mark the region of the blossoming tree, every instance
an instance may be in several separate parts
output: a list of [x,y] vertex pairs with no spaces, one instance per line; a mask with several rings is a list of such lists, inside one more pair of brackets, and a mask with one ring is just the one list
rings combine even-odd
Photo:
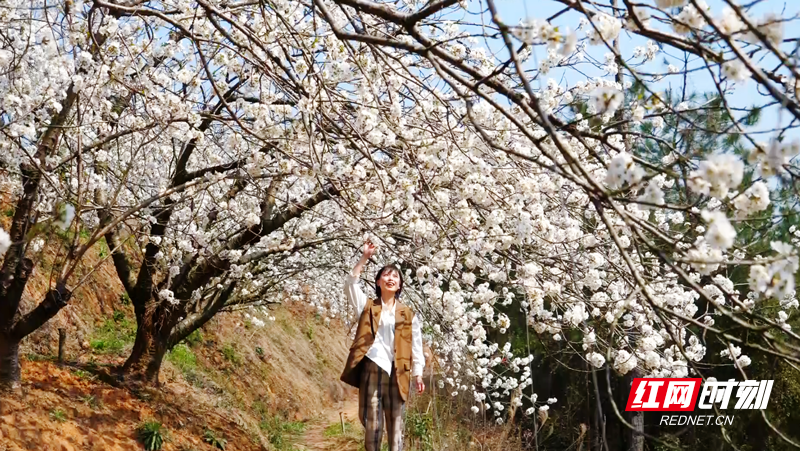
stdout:
[[[477,411],[490,409],[501,422],[506,405],[548,410],[532,391],[531,358],[497,342],[513,323],[500,306],[518,306],[535,335],[572,346],[590,367],[628,375],[683,377],[702,370],[709,335],[725,343],[728,363],[744,372],[751,360],[743,349],[798,362],[796,333],[790,328],[798,259],[793,239],[773,243],[771,251],[754,253],[740,237],[748,223],[768,211],[780,223],[770,197],[791,187],[798,172],[793,159],[800,149],[791,136],[798,118],[796,39],[783,37],[791,19],[727,1],[718,12],[699,0],[586,2],[559,0],[557,14],[508,23],[494,1],[275,0],[261,2],[101,1],[42,3],[34,14],[22,3],[10,5],[0,19],[9,31],[0,45],[3,179],[16,210],[8,235],[0,234],[0,250],[5,251],[0,283],[0,378],[13,381],[18,340],[54,315],[78,283],[71,268],[101,238],[137,312],[137,338],[123,372],[140,381],[155,382],[165,351],[222,310],[273,302],[286,296],[307,296],[325,315],[346,315],[340,282],[365,234],[384,244],[382,257],[401,262],[409,276],[408,298],[429,325],[439,353],[447,358],[452,392],[473,392]],[[40,251],[49,247],[66,250],[50,293],[34,312],[19,312],[19,298]],[[35,225],[45,223],[88,232],[69,243],[50,243]],[[715,92],[710,98],[687,98],[688,76],[704,77]],[[756,85],[760,105],[746,110],[736,103],[733,88]],[[758,110],[786,120],[764,133],[753,128]],[[727,271],[747,266],[749,284],[737,287]],[[697,122],[697,112],[724,117],[724,128]],[[701,132],[714,143],[700,150],[687,135]],[[665,80],[679,82],[681,95],[667,95]],[[675,61],[664,70],[655,58],[666,53]],[[721,319],[736,325],[737,333],[714,326]],[[661,132],[667,126],[677,131],[670,139]]]
[[[426,304],[449,330],[445,336],[456,376],[448,381],[465,391],[467,378],[483,386],[475,399],[500,417],[504,405],[494,395],[508,395],[531,384],[527,358],[513,358],[508,349],[486,342],[486,328],[508,328],[508,318],[492,307],[523,294],[530,327],[559,341],[572,329],[582,332],[577,342],[590,366],[649,376],[682,377],[701,370],[708,335],[727,344],[721,355],[742,372],[750,363],[741,346],[796,362],[797,353],[784,343],[798,340],[787,321],[795,307],[796,238],[774,243],[765,255],[748,253],[747,243],[737,242],[737,232],[764,211],[774,215],[773,228],[782,221],[770,207],[770,191],[792,186],[798,171],[793,162],[800,149],[791,136],[797,111],[794,38],[784,39],[783,30],[792,19],[728,1],[716,12],[701,1],[616,2],[596,3],[561,1],[562,8],[550,18],[535,18],[518,23],[506,23],[494,2],[382,2],[346,0],[312,3],[339,38],[398,62],[395,72],[422,85],[434,106],[419,105],[424,115],[451,125],[446,134],[425,146],[424,132],[407,132],[419,142],[411,152],[422,161],[420,177],[431,200],[420,209],[433,225],[411,233],[429,256],[416,273]],[[682,134],[697,132],[691,111],[719,112],[730,120],[730,128],[703,130],[717,136],[720,151],[738,142],[740,152],[702,152],[683,145],[693,140],[664,140],[657,132],[666,117],[675,118]],[[669,73],[683,76],[685,97],[688,74],[701,73],[719,94],[707,102],[669,101],[660,82]],[[777,117],[789,116],[789,125],[770,128],[767,143],[750,127],[758,110],[771,107]],[[733,88],[748,83],[757,84],[763,104],[747,112],[731,102]],[[545,77],[559,69],[563,79],[581,63],[598,68],[604,76],[585,78],[572,85]],[[663,49],[683,54],[683,69],[671,65],[662,72],[647,64]],[[744,265],[750,267],[749,286],[736,287],[726,271]],[[734,323],[739,331],[756,332],[756,341],[714,327],[720,318]],[[576,18],[572,31],[554,23],[561,16]],[[641,424],[634,425],[633,449],[641,449]],[[413,112],[425,94],[414,94],[404,106]],[[635,98],[624,94],[634,83],[640,88]],[[622,31],[643,45],[625,44]],[[456,374],[464,362],[471,363],[463,378]],[[647,147],[656,147],[663,158],[653,159]],[[547,56],[533,62],[538,48]],[[788,210],[796,208],[793,201],[779,207]],[[524,397],[536,403],[535,393]]]

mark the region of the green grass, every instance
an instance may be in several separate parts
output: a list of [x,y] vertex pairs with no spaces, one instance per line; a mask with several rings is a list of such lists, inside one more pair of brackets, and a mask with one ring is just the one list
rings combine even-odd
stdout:
[[55,356],[45,355],[33,353],[26,353],[25,356],[27,360],[32,362],[43,361],[56,361],[57,357]]
[[224,358],[230,362],[237,365],[241,363],[241,358],[238,353],[236,349],[231,343],[225,345],[222,349],[222,353]]
[[293,451],[293,442],[305,431],[305,424],[301,422],[291,421],[287,421],[278,415],[273,417],[264,419],[260,424],[261,430],[269,437],[269,441],[277,451]]
[[204,337],[200,329],[196,329],[181,342],[184,343],[191,347],[194,347],[202,343],[204,339]]
[[67,420],[67,416],[65,412],[61,409],[59,408],[55,408],[57,409],[53,409],[50,413],[50,418],[55,421],[61,423],[65,422]]
[[112,318],[115,323],[118,323],[125,320],[125,312],[119,310],[115,310],[113,314]]
[[334,423],[330,425],[324,430],[323,435],[326,437],[338,437],[355,433],[355,428],[352,423],[348,422],[344,422],[344,432],[342,431],[342,427],[341,423]]
[[113,319],[107,319],[99,328],[95,329],[94,333],[89,342],[91,349],[98,354],[119,354],[125,349],[127,345],[132,344],[135,338],[136,328],[135,322],[127,318],[123,312],[115,311]]
[[190,348],[186,345],[181,343],[175,346],[167,355],[167,360],[171,362],[183,372],[185,373],[197,370],[197,358]]
[[95,379],[96,376],[95,376],[89,372],[79,369],[73,370],[73,372],[78,378],[85,379],[91,380]]
[[110,250],[107,245],[104,238],[98,242],[99,247],[98,254],[100,258],[104,258],[108,256],[110,252]]

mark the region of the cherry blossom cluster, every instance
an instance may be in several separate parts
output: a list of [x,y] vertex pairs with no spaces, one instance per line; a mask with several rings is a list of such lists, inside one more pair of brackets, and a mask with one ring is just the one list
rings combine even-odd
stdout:
[[[507,25],[496,11],[484,18],[493,26],[481,32],[506,52],[488,48],[472,26],[454,19],[477,5],[454,1],[429,15],[420,3],[275,0],[266,5],[233,2],[166,0],[138,5],[102,0],[90,3],[41,4],[41,17],[31,16],[29,4],[11,3],[0,16],[5,33],[0,44],[0,106],[4,111],[0,144],[0,182],[15,196],[23,194],[23,166],[43,175],[35,210],[37,223],[87,230],[91,239],[104,239],[117,258],[110,259],[124,279],[126,261],[141,261],[152,278],[152,301],[179,316],[178,326],[194,320],[194,312],[228,294],[223,310],[245,309],[256,327],[273,318],[267,306],[288,299],[308,301],[327,321],[337,317],[354,320],[340,289],[367,236],[380,245],[379,257],[366,272],[365,292],[371,293],[371,275],[383,263],[396,262],[404,267],[404,296],[426,324],[426,338],[447,367],[441,388],[451,395],[472,394],[476,412],[489,410],[500,422],[510,406],[545,411],[557,400],[540,401],[532,390],[531,351],[512,350],[506,334],[524,334],[562,351],[580,354],[589,368],[653,377],[687,377],[706,359],[705,335],[721,317],[755,318],[788,334],[796,307],[794,276],[798,269],[797,241],[772,243],[770,255],[752,255],[738,237],[746,221],[771,212],[773,193],[792,178],[800,146],[790,139],[746,140],[746,157],[730,152],[699,154],[668,141],[668,129],[691,130],[690,112],[709,107],[693,99],[669,103],[656,84],[682,70],[675,66],[654,74],[661,45],[689,51],[688,37],[701,32],[710,43],[697,58],[706,58],[716,83],[759,82],[783,110],[800,116],[794,91],[796,70],[789,66],[777,80],[764,76],[751,52],[769,52],[780,61],[784,29],[779,16],[749,17],[742,8],[711,11],[702,2],[663,1],[627,12],[595,8],[567,28],[538,17]],[[56,243],[51,235],[31,234],[26,252],[33,257]],[[57,141],[43,146],[47,125],[63,114],[69,118]],[[747,287],[735,285],[727,269],[738,264],[750,265]],[[752,361],[732,342],[723,357],[743,369]],[[628,33],[640,33],[637,46],[614,45]],[[653,142],[664,155],[652,159],[642,151]],[[579,63],[594,64],[600,76],[586,76]],[[10,247],[8,234],[0,229],[0,255]],[[538,51],[544,59],[527,72]],[[548,79],[556,70],[572,76]],[[630,95],[640,85],[647,95]],[[781,310],[761,308],[774,301]]]

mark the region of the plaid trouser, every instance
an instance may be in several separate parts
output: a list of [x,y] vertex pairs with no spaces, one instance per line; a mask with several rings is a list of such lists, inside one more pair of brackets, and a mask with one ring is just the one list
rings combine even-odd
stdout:
[[360,389],[359,394],[359,414],[361,422],[365,429],[365,451],[380,451],[385,420],[387,426],[389,447],[390,451],[403,451],[403,420],[405,408],[398,386],[395,368],[393,364],[391,377],[384,371],[368,358],[364,357],[362,364]]

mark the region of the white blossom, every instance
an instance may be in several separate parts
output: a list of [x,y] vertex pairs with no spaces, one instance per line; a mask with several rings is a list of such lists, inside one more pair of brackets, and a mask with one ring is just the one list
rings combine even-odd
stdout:
[[4,255],[11,246],[11,241],[9,236],[7,232],[0,227],[0,258]]
[[623,95],[619,90],[608,88],[600,88],[591,95],[590,104],[594,109],[594,110],[600,114],[611,115],[621,106],[623,100]]
[[592,24],[595,26],[588,33],[591,43],[595,45],[601,44],[605,42],[609,43],[615,39],[619,34],[623,25],[620,20],[604,13],[599,13],[592,18]]
[[689,176],[688,184],[691,189],[698,193],[722,199],[726,197],[729,190],[734,189],[740,184],[742,180],[744,167],[742,162],[733,155],[727,154],[717,154],[699,163],[697,170],[691,172]]
[[703,220],[707,222],[709,226],[705,234],[706,241],[712,248],[724,251],[733,246],[736,235],[736,231],[724,213],[720,212],[710,212],[705,209],[702,213]]
[[733,60],[723,63],[722,68],[722,72],[725,77],[730,79],[736,82],[743,82],[749,79],[751,74],[747,68],[744,63],[737,59],[738,60]]

